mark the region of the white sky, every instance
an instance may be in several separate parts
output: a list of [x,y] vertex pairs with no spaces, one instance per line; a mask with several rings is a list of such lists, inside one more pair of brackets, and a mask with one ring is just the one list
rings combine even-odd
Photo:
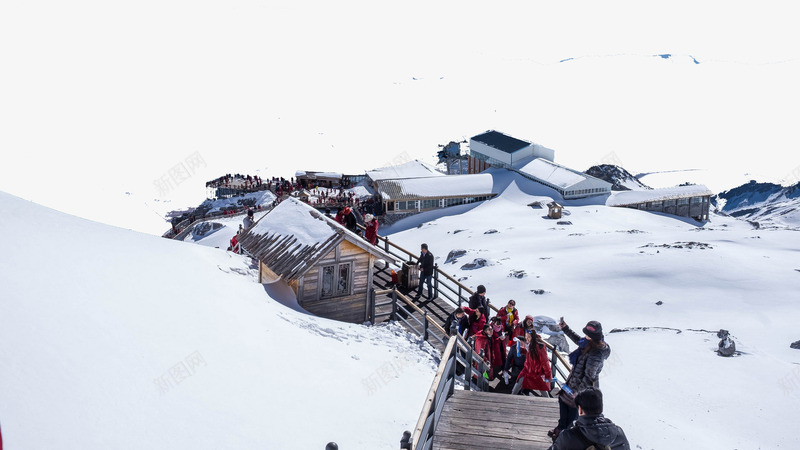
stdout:
[[[165,0],[123,4],[78,0],[71,2],[4,2],[0,8],[0,135],[0,189],[77,215],[125,226],[131,222],[110,204],[124,210],[125,191],[160,214],[166,200],[174,207],[196,204],[205,197],[204,182],[229,171],[291,177],[297,169],[356,172],[416,158],[432,161],[438,145],[494,129],[555,149],[557,162],[581,170],[600,162],[617,162],[633,173],[699,168],[768,180],[798,181],[797,137],[793,132],[799,118],[800,38],[790,3],[664,2],[662,6],[632,2],[577,3],[536,5],[526,2],[406,2],[390,5],[373,2],[196,2]],[[153,184],[193,154],[202,160],[190,178],[161,193]],[[665,53],[675,55],[667,60],[650,56]]]

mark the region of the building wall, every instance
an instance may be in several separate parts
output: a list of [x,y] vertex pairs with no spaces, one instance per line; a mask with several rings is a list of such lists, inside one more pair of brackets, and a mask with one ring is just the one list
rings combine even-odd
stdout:
[[710,209],[710,196],[703,196],[701,197],[685,197],[687,198],[650,202],[645,202],[627,206],[630,208],[638,209],[643,211],[658,212],[684,217],[691,217],[700,220],[708,220]]
[[[370,253],[351,243],[343,241],[338,248],[325,257],[306,273],[299,282],[299,287],[297,295],[299,305],[313,314],[335,320],[354,323],[361,323],[366,320],[366,311],[368,292],[371,281],[372,258]],[[351,286],[349,295],[325,298],[320,298],[321,287],[320,282],[323,267],[328,265],[352,262],[350,280]]]
[[533,159],[538,158],[542,158],[550,161],[555,162],[554,158],[555,150],[547,148],[537,144],[533,144]]
[[577,198],[581,198],[596,195],[603,195],[611,192],[611,184],[599,179],[588,178],[583,181],[564,190],[562,196],[566,199]]
[[533,146],[529,145],[513,153],[513,155],[494,148],[480,142],[472,140],[470,140],[470,154],[478,153],[487,157],[509,165],[521,160],[532,157],[534,153]]

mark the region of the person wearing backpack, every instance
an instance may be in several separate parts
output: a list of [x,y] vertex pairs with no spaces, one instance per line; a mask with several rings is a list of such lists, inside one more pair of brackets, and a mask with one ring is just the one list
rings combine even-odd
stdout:
[[603,398],[602,393],[598,388],[590,387],[578,393],[574,401],[578,407],[579,415],[573,426],[561,432],[549,450],[629,450],[630,446],[623,430],[609,419],[605,418],[603,414]]

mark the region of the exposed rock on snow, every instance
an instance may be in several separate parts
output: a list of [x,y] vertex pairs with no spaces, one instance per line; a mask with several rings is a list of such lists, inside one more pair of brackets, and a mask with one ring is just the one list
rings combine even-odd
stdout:
[[557,225],[572,225],[572,222],[570,221],[559,221],[558,220]]
[[498,230],[492,229],[489,230],[483,233],[486,234],[493,234],[498,233]]
[[682,248],[691,249],[714,249],[709,243],[693,242],[676,242],[672,244],[664,244],[658,245],[651,243],[649,243],[639,248],[667,248],[684,249]]
[[795,349],[800,349],[800,340],[796,341],[791,344],[790,343],[790,348]]
[[467,231],[463,229],[458,229],[453,231],[453,234],[457,234],[464,231]]
[[660,306],[663,305],[663,301],[658,301],[657,300],[656,305]]
[[480,258],[476,258],[472,263],[468,263],[464,265],[460,266],[462,270],[472,270],[481,268],[490,265],[488,261],[486,259]]
[[509,273],[509,277],[512,277],[520,279],[526,277],[527,275],[525,271],[523,270],[513,270]]
[[570,352],[568,341],[565,335],[562,334],[558,335],[553,335],[546,339],[546,341],[555,347],[559,352],[566,353]]
[[728,357],[732,356],[736,354],[736,349],[734,341],[730,338],[729,331],[722,329],[716,334],[721,340],[718,345],[717,353],[721,356]]
[[459,258],[467,254],[466,250],[460,249],[456,249],[458,250],[452,250],[449,252],[447,257],[444,263],[446,264],[449,263],[456,263],[458,259]]
[[546,291],[542,289],[534,289],[529,292],[531,292],[537,295],[542,295],[546,293]]
[[646,190],[651,188],[643,184],[633,175],[620,166],[609,164],[600,164],[602,165],[593,166],[584,172],[587,174],[605,181],[611,183],[613,191],[638,190]]
[[534,322],[533,326],[537,333],[551,335],[557,335],[564,333],[558,325],[556,320],[548,316],[539,315],[534,317]]

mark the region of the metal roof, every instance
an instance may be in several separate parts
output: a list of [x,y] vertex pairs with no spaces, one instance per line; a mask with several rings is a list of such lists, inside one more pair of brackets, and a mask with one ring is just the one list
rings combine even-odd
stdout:
[[482,134],[472,137],[471,140],[477,141],[501,151],[511,154],[533,144],[530,143],[493,130],[490,130]]

